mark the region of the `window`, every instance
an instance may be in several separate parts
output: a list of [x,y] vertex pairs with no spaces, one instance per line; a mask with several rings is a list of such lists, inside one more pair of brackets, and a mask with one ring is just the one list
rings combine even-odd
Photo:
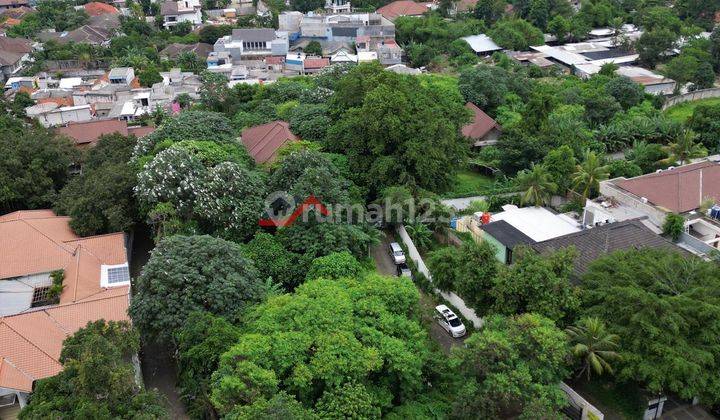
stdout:
[[107,272],[107,276],[108,284],[113,284],[126,282],[130,281],[129,271],[127,266],[120,266],[122,267],[108,268]]
[[50,303],[49,295],[51,286],[44,286],[42,287],[38,287],[34,288],[33,293],[31,307],[45,306]]

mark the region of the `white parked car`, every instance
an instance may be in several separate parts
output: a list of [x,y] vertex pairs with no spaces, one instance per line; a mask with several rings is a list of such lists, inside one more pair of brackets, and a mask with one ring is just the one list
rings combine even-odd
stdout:
[[435,318],[441,327],[442,326],[452,337],[456,338],[463,337],[466,333],[465,327],[460,319],[445,305],[438,305],[435,309],[436,311]]
[[403,251],[401,247],[398,243],[394,242],[389,244],[389,252],[391,257],[395,265],[403,264],[407,261]]

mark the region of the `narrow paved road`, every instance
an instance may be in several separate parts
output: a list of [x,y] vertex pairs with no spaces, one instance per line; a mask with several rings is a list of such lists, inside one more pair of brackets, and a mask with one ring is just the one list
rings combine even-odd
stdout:
[[[469,206],[471,202],[475,201],[479,201],[486,200],[487,196],[483,195],[479,196],[474,196],[468,197],[447,199],[441,200],[441,203],[459,212],[465,209]],[[497,195],[501,197],[510,196],[519,194],[519,192],[510,192]]]
[[[462,345],[465,338],[455,339],[450,336],[433,318],[436,303],[432,297],[420,291],[420,304],[422,320],[424,324],[428,326],[429,332],[432,339],[439,344],[445,353],[450,353],[451,347]],[[380,244],[372,248],[370,253],[375,263],[376,268],[379,273],[389,276],[396,276],[396,267],[390,256],[388,248],[389,243],[394,240],[391,232],[386,232]]]

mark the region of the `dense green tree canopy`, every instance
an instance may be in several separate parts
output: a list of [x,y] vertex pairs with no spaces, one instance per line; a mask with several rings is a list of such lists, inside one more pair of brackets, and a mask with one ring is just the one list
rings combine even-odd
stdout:
[[487,112],[491,113],[499,106],[505,103],[507,93],[514,93],[522,97],[526,97],[529,93],[530,87],[528,80],[520,75],[512,74],[511,72],[500,67],[485,65],[482,64],[474,68],[463,71],[460,75],[458,81],[460,91],[465,101],[473,103]]
[[518,415],[522,418],[559,418],[559,409],[566,405],[565,395],[558,385],[568,375],[567,362],[569,350],[565,333],[556,327],[551,320],[535,314],[524,314],[512,317],[491,316],[487,318],[482,330],[473,334],[455,354],[465,381],[457,392],[457,398],[453,407],[453,417],[477,419],[490,418],[509,418]]
[[[544,45],[544,38],[542,30],[525,20],[512,18],[500,20],[489,32],[489,36],[500,46],[509,50],[524,51],[528,50],[530,46],[540,45]],[[537,5],[535,16],[533,19],[536,23],[547,24],[548,15],[546,9],[542,9],[543,5],[538,3],[545,0],[534,0]]]
[[181,395],[190,415],[196,418],[209,417],[216,414],[209,397],[211,375],[217,368],[221,355],[229,349],[239,338],[241,334],[240,329],[230,323],[225,319],[208,312],[197,311],[190,314],[176,335],[177,348],[179,356],[178,361],[178,384],[181,390]]
[[89,324],[65,340],[60,359],[63,369],[58,375],[39,380],[36,385],[30,403],[20,413],[20,419],[66,418],[138,418],[155,419],[166,418],[167,414],[159,396],[155,391],[146,391],[136,383],[133,365],[128,360],[139,348],[139,338],[128,322],[114,322],[96,321]]
[[165,119],[160,127],[152,133],[139,140],[134,154],[136,158],[152,153],[159,143],[166,142],[173,143],[191,140],[210,140],[217,143],[232,143],[236,142],[234,131],[229,121],[221,114],[202,111],[185,111],[172,118]]
[[720,286],[720,270],[716,264],[680,254],[676,251],[656,249],[642,249],[617,252],[595,261],[583,277],[582,296],[584,311],[588,316],[597,316],[606,322],[609,330],[620,335],[621,364],[616,374],[622,379],[631,379],[644,383],[652,392],[672,392],[684,398],[696,396],[709,403],[720,402],[720,377],[715,373],[719,370],[720,350],[717,345],[717,338],[720,331],[720,300],[717,291]]
[[279,237],[265,232],[257,232],[253,238],[243,246],[244,254],[249,258],[254,261],[262,280],[270,278],[274,283],[283,285],[286,289],[291,290],[301,283],[305,276],[307,268],[307,262],[303,259],[301,255],[290,251],[285,247]]
[[79,155],[67,139],[54,136],[44,129],[25,127],[22,121],[7,114],[0,117],[0,147],[3,151],[3,157],[0,161],[0,210],[7,212],[20,209],[50,207],[56,199],[58,192],[66,183],[71,164],[78,161]]
[[310,265],[306,278],[309,280],[321,278],[330,279],[338,279],[344,277],[360,277],[364,270],[361,264],[353,255],[348,252],[338,252],[314,259]]
[[134,199],[133,189],[137,181],[136,169],[129,163],[136,140],[135,136],[126,137],[116,134],[101,137],[97,145],[87,152],[82,173],[72,178],[68,184],[62,189],[55,205],[55,212],[71,216],[70,226],[80,236],[130,230],[138,219],[137,205]]
[[577,254],[573,249],[561,250],[546,256],[540,255],[531,250],[518,247],[514,249],[514,262],[510,267],[500,273],[491,292],[494,299],[492,310],[497,313],[512,315],[528,312],[538,313],[556,321],[571,316],[577,309],[579,305],[579,300],[570,283],[569,278],[573,265],[573,261]]
[[702,104],[696,107],[686,124],[692,130],[698,134],[698,139],[711,153],[717,151],[720,147],[720,105],[708,105]]
[[212,400],[221,414],[232,412],[238,408],[269,400],[279,391],[287,392],[307,408],[335,418],[340,413],[347,417],[371,418],[399,403],[412,400],[424,389],[423,372],[429,357],[427,334],[412,316],[419,294],[410,280],[384,277],[372,274],[362,278],[349,278],[334,280],[321,279],[310,281],[297,288],[294,294],[274,297],[254,309],[240,339],[222,356],[219,369],[213,376]]
[[430,81],[421,82],[418,78],[387,72],[377,65],[360,65],[350,72],[336,94],[335,112],[343,111],[342,117],[332,126],[328,135],[327,144],[330,150],[347,154],[353,181],[369,190],[370,195],[377,195],[384,187],[401,183],[410,183],[434,191],[448,189],[453,172],[458,167],[469,148],[469,144],[459,136],[459,128],[469,119],[458,91]]
[[135,284],[135,293],[131,303],[130,313],[134,323],[145,336],[156,338],[168,342],[185,322],[188,315],[195,310],[203,310],[235,320],[240,316],[240,311],[264,298],[263,284],[252,261],[244,257],[240,245],[208,236],[172,236],[162,240],[153,251],[149,260]]

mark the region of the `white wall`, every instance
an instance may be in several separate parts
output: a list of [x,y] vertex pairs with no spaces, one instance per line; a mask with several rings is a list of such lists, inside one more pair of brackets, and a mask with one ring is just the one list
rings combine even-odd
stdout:
[[71,122],[79,122],[90,121],[92,118],[90,107],[66,110],[61,109],[45,114],[39,114],[37,117],[41,124],[46,127],[62,125]]
[[[462,316],[469,321],[472,322],[475,328],[480,328],[484,323],[482,319],[476,315],[475,311],[467,306],[461,298],[452,292],[443,292],[438,289],[436,290],[440,295],[460,312]],[[412,240],[406,231],[404,226],[400,225],[397,229],[397,232],[408,250],[408,255],[414,262],[417,267],[418,271],[425,275],[432,282],[432,276],[429,270],[425,264],[420,254],[417,250]]]
[[563,382],[560,382],[560,387],[576,405],[583,408],[582,413],[582,420],[586,420],[589,418],[588,414],[591,413],[599,419],[597,420],[604,420],[604,414],[587,401],[569,386]]
[[34,287],[49,286],[53,283],[48,273],[41,273],[22,277],[12,280],[0,280],[0,316],[6,316],[16,314],[25,311],[31,307],[33,293]]

